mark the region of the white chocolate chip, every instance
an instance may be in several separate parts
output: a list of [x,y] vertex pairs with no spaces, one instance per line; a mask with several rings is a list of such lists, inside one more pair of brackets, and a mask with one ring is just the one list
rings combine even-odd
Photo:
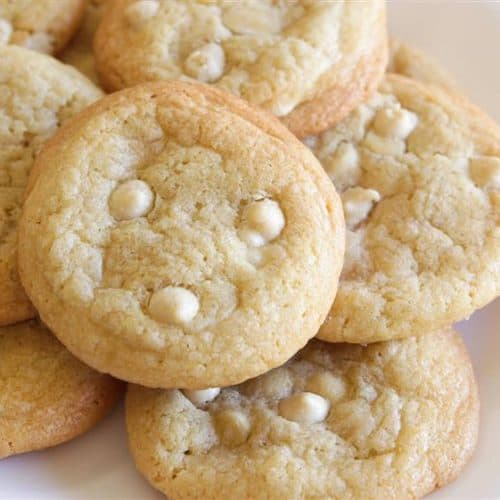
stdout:
[[289,420],[301,423],[309,424],[321,422],[327,417],[330,407],[329,401],[319,395],[309,392],[302,392],[293,395],[286,399],[280,401],[279,406],[279,414],[283,417]]
[[156,0],[140,0],[133,3],[126,8],[124,12],[125,17],[128,23],[134,27],[139,27],[145,22],[149,19],[153,18],[157,13],[159,9],[159,2]]
[[0,18],[0,45],[3,44],[7,44],[9,41],[13,30],[10,22],[4,19]]
[[181,391],[187,399],[188,398],[194,405],[198,407],[203,405],[214,400],[218,396],[220,392],[220,388],[206,388],[208,389],[196,390],[189,390],[185,389]]
[[373,127],[379,136],[387,136],[400,139],[406,139],[410,133],[414,130],[418,123],[418,116],[413,112],[397,107],[390,108],[383,108],[378,110],[373,123]]
[[195,317],[199,310],[199,299],[190,291],[182,287],[171,286],[155,291],[150,300],[149,307],[149,311],[152,317],[158,321],[163,323],[184,324],[189,322]]
[[500,189],[500,158],[483,156],[484,157],[472,158],[469,162],[469,174],[474,183],[481,187],[486,188]]
[[146,215],[152,208],[154,196],[148,184],[140,180],[129,180],[118,186],[111,195],[109,201],[110,214],[118,220],[125,220]]
[[369,149],[375,153],[391,156],[399,156],[404,154],[406,150],[406,145],[404,140],[386,136],[380,136],[373,131],[369,131],[364,140],[364,145]]
[[53,41],[52,37],[48,34],[43,32],[36,32],[31,35],[24,40],[22,44],[25,48],[39,52],[48,54],[52,53],[53,47]]
[[240,411],[228,409],[229,410],[224,410],[216,414],[215,419],[217,432],[223,444],[230,446],[237,446],[243,444],[247,439],[250,433],[251,427],[248,417]]
[[353,144],[346,142],[340,144],[334,154],[329,157],[328,161],[324,161],[324,167],[337,189],[342,190],[354,185],[358,182],[361,173],[359,153]]
[[184,62],[184,69],[188,75],[202,82],[209,83],[214,82],[222,76],[224,70],[225,60],[225,56],[224,51],[220,45],[212,42],[205,45],[191,53]]
[[235,1],[235,5],[231,5],[224,10],[222,19],[225,25],[235,33],[240,34],[265,34],[278,33],[281,28],[281,23],[279,13],[276,9],[268,6],[255,4],[250,7],[239,5]]
[[312,149],[316,147],[318,143],[318,137],[316,136],[310,136],[302,139],[303,144],[307,146],[308,148]]
[[285,225],[285,219],[282,211],[279,205],[275,200],[263,199],[252,203],[246,207],[244,214],[244,226],[240,232],[240,237],[250,246],[259,247],[279,236]]
[[305,390],[322,396],[332,402],[338,401],[343,398],[346,392],[346,387],[344,381],[339,377],[325,371],[326,372],[319,372],[311,376],[307,381],[305,386]]
[[346,223],[349,228],[352,228],[357,225],[367,217],[376,202],[380,201],[380,194],[375,190],[358,187],[348,189],[341,195],[342,199]]

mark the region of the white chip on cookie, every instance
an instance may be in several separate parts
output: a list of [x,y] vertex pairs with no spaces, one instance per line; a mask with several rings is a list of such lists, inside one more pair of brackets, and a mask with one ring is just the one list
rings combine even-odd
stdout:
[[146,215],[151,209],[153,204],[154,196],[148,184],[143,181],[134,179],[127,181],[117,187],[110,196],[109,203],[110,213],[118,220],[125,220]]
[[334,154],[329,161],[324,161],[324,167],[337,189],[342,190],[348,187],[355,185],[359,178],[361,172],[360,167],[360,160],[358,150],[350,143],[345,142],[340,144]]
[[43,53],[48,54],[52,53],[53,49],[54,41],[52,37],[48,34],[43,32],[35,32],[24,40],[22,44],[25,48],[39,52]]
[[296,422],[310,424],[324,421],[329,412],[330,404],[328,400],[316,394],[309,392],[300,392],[280,401],[279,406],[279,414],[286,419]]
[[196,390],[190,390],[185,389],[181,391],[187,399],[188,398],[195,406],[201,406],[213,400],[218,396],[220,392],[220,388],[206,388],[208,389]]
[[235,2],[225,9],[222,18],[224,23],[232,32],[242,35],[278,33],[281,29],[280,16],[279,11],[269,6],[257,3],[251,6],[245,6],[238,2]]
[[251,427],[248,417],[241,411],[230,409],[229,409],[218,412],[215,417],[216,427],[221,440],[226,446],[236,446],[240,445],[246,441],[250,433]]
[[469,161],[469,172],[472,179],[478,186],[486,188],[500,189],[500,159],[495,157],[481,156],[483,157],[473,158]]
[[349,228],[354,227],[364,220],[368,216],[376,202],[380,201],[380,195],[376,190],[359,187],[348,188],[341,196],[343,204],[346,223]]
[[418,118],[415,113],[399,107],[393,107],[389,108],[383,108],[378,110],[373,123],[373,127],[379,136],[388,136],[400,139],[406,139],[418,124]]
[[0,44],[7,44],[9,41],[13,30],[12,26],[10,22],[2,18],[0,18]]
[[149,305],[149,311],[152,317],[158,321],[163,323],[184,324],[190,322],[197,314],[199,310],[199,301],[196,295],[185,288],[176,286],[170,286],[156,291],[152,296]]
[[158,0],[138,0],[127,7],[124,13],[125,17],[129,24],[135,27],[139,27],[147,20],[154,17],[157,13],[159,9],[159,4]]
[[251,203],[244,211],[244,227],[240,233],[241,238],[250,246],[261,246],[278,237],[285,225],[285,218],[280,206],[276,201],[268,199],[263,199]]
[[184,63],[184,69],[188,75],[202,82],[211,83],[217,80],[223,74],[225,62],[225,56],[224,51],[219,44],[211,42],[192,52],[186,59]]

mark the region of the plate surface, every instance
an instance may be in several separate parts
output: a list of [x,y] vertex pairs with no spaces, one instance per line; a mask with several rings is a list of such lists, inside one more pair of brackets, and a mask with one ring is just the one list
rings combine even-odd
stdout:
[[[0,463],[0,499],[22,500],[83,500],[102,498],[109,500],[153,500],[162,498],[135,471],[133,463],[127,452],[123,413],[120,407],[115,413],[86,435],[71,442],[49,450],[10,458]],[[394,1],[389,4],[389,25],[392,34],[421,48],[443,63],[456,78],[468,95],[500,123],[500,67],[498,53],[500,42],[500,3],[482,1],[474,2],[439,2],[433,1]],[[480,387],[481,403],[481,426],[478,447],[472,460],[456,482],[432,495],[432,499],[500,499],[500,432],[497,428],[500,418],[500,299],[458,326],[470,350]]]

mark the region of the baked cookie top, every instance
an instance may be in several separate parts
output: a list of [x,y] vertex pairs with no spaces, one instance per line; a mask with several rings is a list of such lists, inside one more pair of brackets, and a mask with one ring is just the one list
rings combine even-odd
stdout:
[[452,75],[430,56],[420,50],[397,39],[391,38],[389,41],[389,61],[387,71],[411,78],[424,83],[437,85],[446,90],[451,90],[456,93],[463,93]]
[[16,44],[40,52],[52,54],[62,49],[77,30],[85,8],[85,0],[0,0],[0,45],[7,44]]
[[359,107],[339,125],[307,141],[340,192],[343,201],[347,230],[346,255],[337,297],[327,320],[320,330],[319,337],[327,341],[368,342],[405,337],[439,329],[465,318],[500,294],[500,130],[489,118],[462,98],[406,78],[390,75],[373,98]]
[[452,331],[365,346],[341,344],[329,344],[313,340],[290,362],[257,378],[219,392],[148,389],[131,385],[127,393],[126,411],[130,448],[138,468],[155,487],[171,498],[220,498],[220,491],[231,491],[232,498],[303,499],[417,498],[453,480],[470,457],[477,439],[479,406],[476,383],[466,350],[458,334]]
[[29,321],[0,329],[0,458],[12,455],[53,446],[73,438],[89,429],[108,413],[122,393],[123,384],[115,379],[92,370],[74,357],[64,347],[48,330],[37,321]]
[[90,79],[98,84],[98,77],[96,72],[94,56],[92,47],[94,35],[103,13],[106,6],[111,0],[89,0],[87,5],[82,23],[80,28],[69,44],[59,55],[60,60],[75,67]]
[[94,85],[75,70],[47,56],[11,45],[0,47],[0,236],[0,326],[33,317],[35,313],[21,286],[17,272],[16,254],[17,238],[17,223],[20,213],[25,186],[35,157],[46,140],[51,137],[64,121],[101,96],[101,92]]
[[353,1],[319,2],[315,0],[242,0],[235,2],[223,0],[211,2],[192,0],[117,0],[111,5],[97,31],[95,45],[97,67],[103,84],[110,91],[151,80],[188,78],[215,85],[279,116],[296,135],[303,136],[319,132],[342,118],[369,94],[374,92],[383,75],[387,59],[387,40],[385,20],[385,3],[381,0],[366,2]]
[[131,88],[104,98],[64,128],[38,158],[30,181],[33,186],[25,204],[20,231],[20,262],[22,281],[43,319],[72,352],[95,368],[146,386],[196,388],[237,383],[285,362],[316,334],[333,301],[343,258],[345,232],[341,204],[330,180],[310,151],[271,115],[247,106],[243,101],[209,86],[179,82],[157,82]]

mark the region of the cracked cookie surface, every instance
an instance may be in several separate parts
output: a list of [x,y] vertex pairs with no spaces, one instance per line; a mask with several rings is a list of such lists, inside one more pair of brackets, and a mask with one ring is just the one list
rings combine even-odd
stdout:
[[11,45],[0,47],[0,266],[0,326],[33,317],[35,312],[23,290],[18,275],[16,258],[17,234],[17,225],[27,180],[35,158],[42,146],[56,131],[63,122],[100,97],[102,93],[89,81],[76,71],[47,56]]
[[38,321],[34,320],[12,326],[0,328],[0,458],[53,446],[78,436],[92,427],[110,411],[122,393],[123,384],[115,379],[92,370],[78,360],[42,325]]
[[500,294],[500,129],[484,114],[461,97],[399,76],[390,75],[380,88],[379,93],[337,126],[307,141],[341,194],[346,217],[347,235],[345,262],[337,295],[332,309],[318,337],[329,341],[362,343],[405,337],[439,329],[465,318]]
[[416,498],[450,482],[456,477],[472,453],[477,439],[479,402],[473,371],[462,341],[456,332],[446,331],[441,333],[368,345],[328,344],[314,339],[288,363],[244,384],[224,389],[201,400],[178,390],[156,390],[130,385],[127,396],[126,411],[130,448],[139,470],[153,486],[171,498],[220,498],[229,491],[234,498],[290,499],[319,498],[345,499]]
[[105,89],[114,90],[151,80],[189,78],[213,84],[277,115],[298,137],[317,133],[340,119],[375,90],[383,75],[387,59],[387,42],[384,1],[378,0],[369,2],[341,1],[336,2],[255,0],[206,2],[193,0],[172,0],[168,2],[153,0],[118,0],[113,3],[99,27],[95,41],[96,64]]
[[[63,128],[39,156],[32,173],[20,229],[20,264],[22,281],[44,321],[73,353],[95,368],[147,386],[194,388],[237,383],[285,362],[316,333],[333,301],[343,258],[345,231],[340,201],[328,177],[310,151],[272,116],[250,107],[237,98],[208,86],[178,82],[160,82],[136,87],[106,97]],[[80,326],[78,336],[73,332],[75,322]]]
[[56,53],[64,47],[78,28],[85,8],[85,0],[0,0],[0,45],[7,44],[13,44],[22,46],[28,49],[50,54]]

